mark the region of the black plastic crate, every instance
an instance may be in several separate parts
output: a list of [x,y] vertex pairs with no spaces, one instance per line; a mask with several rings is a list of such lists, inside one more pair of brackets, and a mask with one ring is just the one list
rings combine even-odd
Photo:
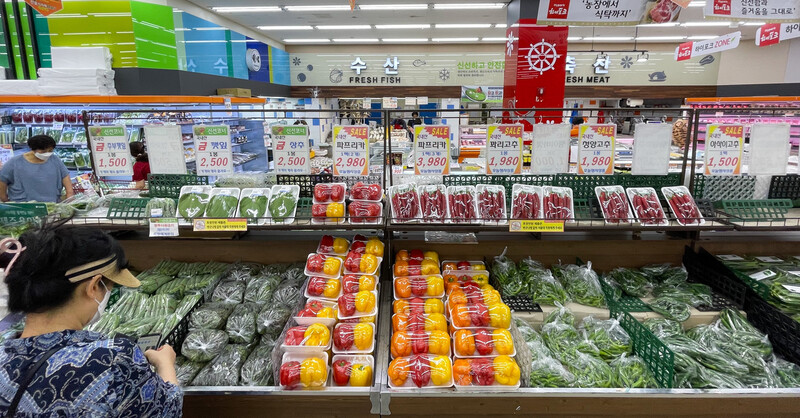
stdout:
[[168,344],[173,347],[174,351],[179,355],[181,354],[181,347],[185,339],[189,332],[189,324],[191,316],[196,309],[204,303],[205,297],[201,297],[183,318],[178,323],[174,329],[162,339],[161,344]]
[[709,306],[703,305],[695,308],[699,311],[704,312],[716,312],[720,311],[724,309],[740,309],[735,304],[728,299],[722,295],[712,290],[712,304]]
[[769,199],[792,199],[794,208],[800,206],[800,175],[794,174],[778,176],[772,176],[768,196]]
[[724,297],[735,307],[740,309],[744,307],[747,296],[747,286],[738,279],[732,272],[713,256],[701,248],[700,254],[696,254],[692,249],[687,246],[683,258],[683,263],[686,268],[689,275],[689,281],[705,284],[711,287],[713,291]]
[[505,304],[508,305],[512,312],[542,312],[541,308],[538,304],[534,303],[530,297],[524,296],[512,296],[508,297],[503,297],[502,299]]
[[186,175],[157,174],[149,174],[148,178],[149,196],[155,198],[169,198],[178,199],[180,194],[180,190],[183,186],[192,185],[209,185],[209,176]]
[[333,179],[332,174],[317,174],[315,175],[277,175],[277,184],[282,185],[298,185],[300,188],[300,193],[299,197],[305,197],[312,198],[314,186],[319,183],[331,183]]
[[748,321],[750,322],[769,337],[775,351],[790,361],[800,364],[800,323],[771,305],[762,298],[750,290],[747,296],[747,304],[744,306]]

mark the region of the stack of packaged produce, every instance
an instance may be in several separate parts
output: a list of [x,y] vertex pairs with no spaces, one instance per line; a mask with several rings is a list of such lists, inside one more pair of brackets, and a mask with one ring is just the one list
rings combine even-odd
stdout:
[[785,313],[793,317],[796,321],[800,321],[800,256],[779,257],[775,256],[743,256],[732,254],[717,255],[717,257],[724,264],[745,280],[749,286],[768,290],[757,292],[763,297],[767,292],[770,297],[765,297],[765,300]]
[[296,185],[274,185],[271,189],[261,188],[256,189],[220,188],[208,186],[182,186],[178,201],[177,214],[180,224],[189,225],[194,218],[233,218],[238,216],[249,218],[250,224],[259,224],[272,223],[276,224],[293,223],[299,198],[300,187]]
[[327,385],[360,387],[371,386],[373,378],[379,274],[384,247],[380,239],[357,236],[351,242],[342,237],[323,236],[316,252],[308,255],[305,270],[307,278],[304,293],[306,299],[303,309],[299,311],[284,333],[283,353],[279,375],[279,384],[287,389],[310,389],[323,387]]
[[[358,181],[348,192],[346,183],[321,183],[315,185],[313,194],[312,217],[312,224],[340,224],[345,222],[349,213],[349,222],[355,224],[381,224],[383,213],[382,201],[383,197],[383,190],[381,184],[366,184]],[[346,200],[350,201],[345,213]]]

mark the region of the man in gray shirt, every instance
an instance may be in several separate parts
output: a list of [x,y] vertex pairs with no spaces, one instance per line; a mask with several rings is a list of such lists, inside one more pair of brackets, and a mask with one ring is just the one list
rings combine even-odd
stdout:
[[52,154],[56,144],[52,137],[45,135],[32,136],[28,141],[30,151],[9,160],[0,171],[0,202],[25,202],[29,201],[46,202],[58,202],[64,188],[66,199],[74,194],[68,170],[61,160]]

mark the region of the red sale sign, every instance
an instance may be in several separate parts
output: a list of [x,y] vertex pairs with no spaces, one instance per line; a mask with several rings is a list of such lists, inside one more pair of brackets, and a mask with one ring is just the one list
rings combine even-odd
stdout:
[[570,0],[550,0],[549,6],[547,10],[547,19],[566,19],[568,15]]
[[731,4],[731,0],[713,0],[713,10],[714,14],[719,15],[731,15],[732,6]]

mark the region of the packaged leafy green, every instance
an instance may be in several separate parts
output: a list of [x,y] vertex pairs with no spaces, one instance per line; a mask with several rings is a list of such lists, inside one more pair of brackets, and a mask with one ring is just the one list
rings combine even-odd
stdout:
[[205,365],[204,363],[193,362],[180,355],[176,361],[176,373],[179,385],[182,386],[188,386]]
[[247,188],[242,190],[238,210],[238,216],[248,218],[250,224],[257,224],[261,225],[266,223],[267,219],[263,219],[268,216],[267,208],[271,194],[271,190],[267,188]]
[[290,223],[294,222],[294,218],[297,207],[297,203],[299,198],[300,188],[298,185],[276,185],[272,187],[270,200],[268,206],[268,211],[272,222],[277,223]]
[[239,189],[227,188],[214,188],[211,192],[211,197],[206,207],[205,214],[205,218],[232,218],[236,216],[236,212],[239,202]]
[[192,361],[199,362],[207,362],[219,355],[228,343],[228,336],[226,332],[221,330],[215,330],[200,329],[191,331],[186,337],[182,346],[181,352],[183,356]]
[[265,344],[263,340],[248,357],[241,369],[241,385],[246,386],[270,386],[274,385],[273,373],[272,354],[274,347],[274,341],[269,344]]
[[257,330],[256,319],[259,307],[254,304],[239,304],[234,310],[229,317],[226,326],[226,331],[232,343],[241,344],[249,344],[253,342],[257,336]]
[[148,202],[145,208],[145,217],[153,217],[157,218],[162,217],[168,218],[176,216],[176,205],[174,199],[168,198],[151,198]]
[[192,382],[192,386],[237,386],[239,383],[240,370],[250,352],[248,346],[240,344],[232,344],[225,347],[222,352],[201,370]]
[[227,322],[227,320],[234,308],[234,306],[221,303],[207,303],[197,309],[191,314],[189,325],[190,329],[223,329]]
[[257,327],[258,331],[264,338],[271,339],[277,339],[281,333],[286,323],[291,315],[291,311],[284,307],[273,307],[269,305],[265,305],[259,313],[257,317]]
[[206,210],[208,204],[209,196],[211,192],[211,187],[207,186],[182,186],[178,204],[178,214],[186,224],[192,219],[203,216]]
[[243,301],[246,284],[242,282],[234,281],[227,281],[220,283],[214,291],[212,297],[212,302],[218,302],[233,305],[241,304]]

